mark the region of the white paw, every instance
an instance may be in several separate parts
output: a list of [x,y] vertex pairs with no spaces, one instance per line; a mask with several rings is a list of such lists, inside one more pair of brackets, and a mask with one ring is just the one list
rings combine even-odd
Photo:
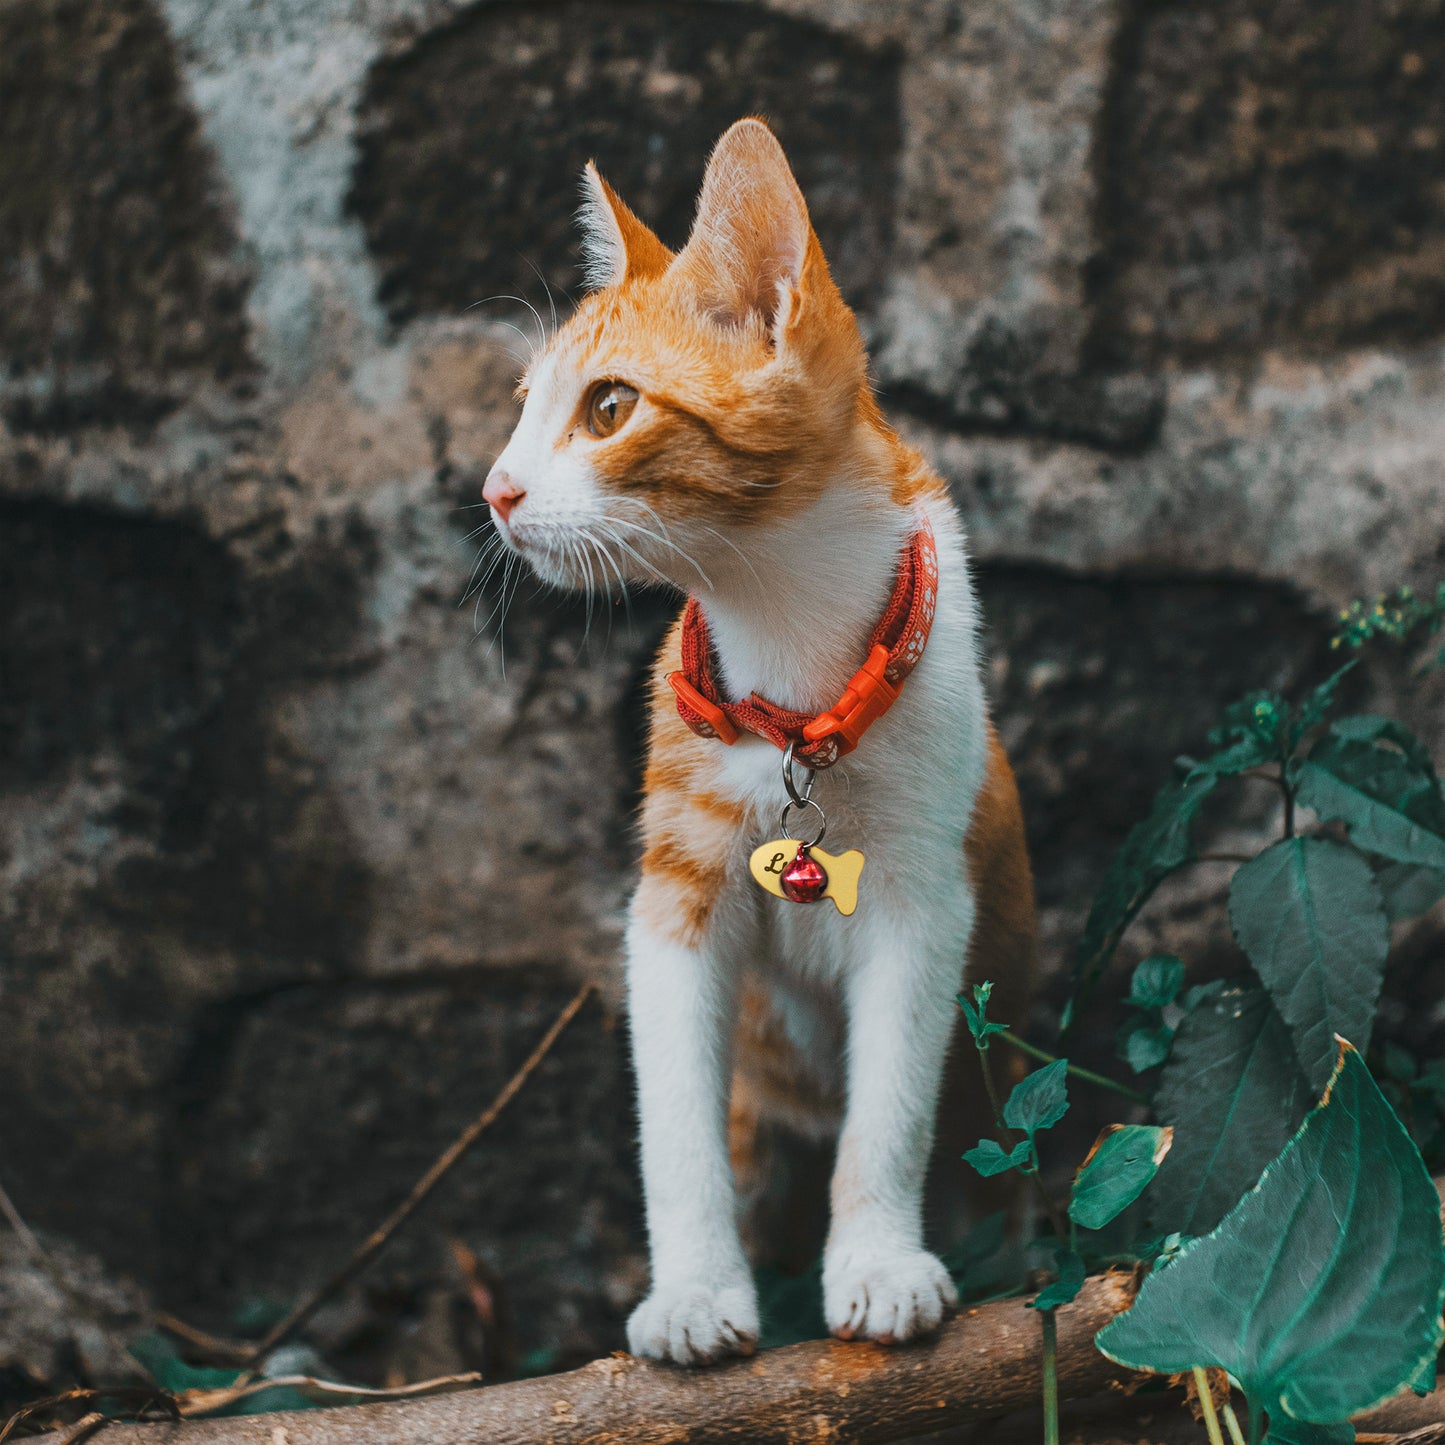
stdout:
[[957,1305],[957,1291],[946,1269],[934,1255],[922,1250],[869,1251],[852,1250],[830,1254],[824,1269],[824,1314],[831,1333],[842,1339],[866,1338],[884,1343],[900,1343],[935,1330],[947,1310]]
[[707,1364],[730,1355],[751,1355],[756,1348],[759,1330],[756,1294],[750,1278],[719,1286],[696,1280],[657,1286],[634,1311],[628,1322],[628,1347],[634,1355],[688,1365]]

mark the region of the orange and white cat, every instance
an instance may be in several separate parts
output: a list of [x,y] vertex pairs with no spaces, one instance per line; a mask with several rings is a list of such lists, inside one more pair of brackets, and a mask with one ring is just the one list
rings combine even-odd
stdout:
[[664,679],[679,666],[680,628],[668,635],[656,672],[642,822],[645,850],[627,927],[627,976],[653,1285],[628,1322],[634,1353],[691,1364],[753,1349],[759,1332],[757,1299],[740,1235],[733,1158],[747,1158],[747,1132],[773,1113],[805,1131],[838,1130],[823,1278],[826,1323],[837,1336],[901,1342],[935,1327],[957,1296],[947,1272],[923,1242],[922,1191],[966,953],[977,977],[1027,979],[1035,946],[1032,886],[1013,778],[987,718],[978,657],[978,617],[961,528],[942,480],[886,425],[871,394],[860,333],[830,274],[785,154],[763,122],[745,119],[724,134],[709,162],[690,240],[673,255],[588,166],[582,217],[591,291],[528,369],[521,418],[484,487],[500,537],[546,581],[577,589],[608,578],[668,582],[699,600],[725,692],[816,715],[839,700],[892,593],[903,549],[926,518],[938,551],[937,609],[926,648],[895,704],[815,786],[832,840],[867,853],[855,915],[779,901],[749,878],[750,850],[775,835],[782,790],[778,747],[747,732],[730,746],[688,728]]

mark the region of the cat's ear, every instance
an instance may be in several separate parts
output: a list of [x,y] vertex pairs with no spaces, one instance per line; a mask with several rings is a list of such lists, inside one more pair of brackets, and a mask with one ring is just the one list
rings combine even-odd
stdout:
[[581,229],[584,281],[589,290],[595,290],[617,285],[625,279],[661,274],[672,259],[672,254],[649,228],[631,211],[599,173],[594,163],[589,160],[584,169],[582,179],[583,201],[577,217]]
[[722,136],[709,159],[691,235],[676,264],[687,271],[703,308],[723,321],[738,322],[755,313],[770,330],[775,330],[802,278],[812,235],[805,201],[777,138],[763,121],[748,118],[733,125]]

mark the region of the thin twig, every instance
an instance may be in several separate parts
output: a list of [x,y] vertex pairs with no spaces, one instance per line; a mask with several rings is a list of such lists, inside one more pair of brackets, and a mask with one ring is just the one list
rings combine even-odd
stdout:
[[19,1213],[4,1187],[0,1183],[0,1212],[27,1251],[37,1262],[48,1263],[46,1254],[36,1237]]
[[1253,861],[1253,855],[1245,853],[1221,852],[1205,852],[1197,854],[1194,861],[1199,862],[1220,862],[1242,864]]
[[[1147,1096],[1121,1083],[1078,1065],[1069,1062],[1066,1072],[1086,1081],[1107,1089],[1136,1103],[1143,1104],[1149,1103]],[[997,1036],[1027,1054],[1045,1063],[1058,1062],[1058,1057],[1016,1035],[1010,1030],[1005,1030]]]
[[[103,1398],[133,1405],[133,1418],[144,1419],[154,1413],[160,1413],[172,1420],[180,1418],[174,1400],[164,1389],[121,1385],[103,1388],[77,1387],[49,1397],[33,1401],[11,1415],[0,1430],[0,1445],[11,1437],[18,1426],[44,1411],[72,1404],[93,1404]],[[93,1416],[87,1414],[79,1424],[83,1424]]]
[[167,1312],[158,1312],[153,1319],[156,1325],[198,1350],[208,1358],[239,1366],[249,1357],[251,1346],[226,1339],[209,1333],[190,1324]]
[[78,1445],[109,1422],[107,1417],[98,1410],[84,1416],[56,1439],[56,1445]]
[[406,1200],[367,1238],[342,1268],[291,1310],[251,1351],[245,1360],[245,1369],[254,1370],[271,1352],[305,1325],[320,1307],[367,1267],[400,1227],[406,1223],[440,1182],[512,1101],[578,1013],[595,986],[589,982],[582,985],[513,1076],[484,1111],[443,1152],[412,1189]]

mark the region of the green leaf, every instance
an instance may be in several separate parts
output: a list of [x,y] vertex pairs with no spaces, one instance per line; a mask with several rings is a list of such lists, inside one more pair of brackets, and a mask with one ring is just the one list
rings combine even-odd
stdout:
[[1010,1151],[1005,1151],[998,1142],[990,1139],[983,1139],[975,1146],[964,1153],[962,1157],[983,1177],[991,1177],[1028,1164],[1031,1154],[1031,1146],[1028,1140],[1021,1141]]
[[1352,848],[1325,839],[1293,837],[1280,841],[1238,869],[1231,880],[1229,910],[1235,936],[1272,996],[1293,1037],[1296,1055],[1310,1083],[1318,1089],[1329,1077],[1335,1057],[1334,1035],[1340,1034],[1362,1049],[1367,1048],[1389,943],[1388,927],[1375,880],[1366,860]]
[[1281,1412],[1270,1418],[1265,1437],[1266,1445],[1353,1445],[1355,1438],[1355,1428],[1348,1421],[1330,1424],[1315,1424],[1294,1420]]
[[1132,1309],[1099,1332],[1095,1343],[1110,1358],[1131,1368],[1171,1374],[1200,1367],[1223,1367],[1238,1381],[1254,1407],[1306,1421],[1332,1423],[1374,1406],[1414,1380],[1441,1343],[1440,1311],[1445,1301],[1445,1253],[1438,1196],[1417,1151],[1354,1049],[1341,1040],[1338,1064],[1322,1101],[1252,1190],[1210,1235],[1186,1243],[1172,1263],[1147,1278]]
[[1131,978],[1131,990],[1124,1002],[1134,1007],[1143,1009],[1162,1008],[1174,1001],[1182,985],[1185,973],[1185,964],[1175,955],[1159,954],[1147,957],[1136,966]]
[[1438,779],[1430,750],[1415,734],[1396,720],[1382,715],[1358,714],[1339,719],[1330,727],[1330,736],[1348,742],[1372,744],[1383,742],[1392,743],[1417,771],[1424,774],[1438,785]]
[[1171,1146],[1173,1130],[1166,1127],[1131,1125],[1110,1125],[1103,1131],[1075,1177],[1068,1212],[1070,1219],[1082,1227],[1093,1230],[1101,1229],[1137,1199],[1156,1174]]
[[1076,1297],[1082,1288],[1086,1275],[1085,1263],[1081,1256],[1073,1250],[1063,1250],[1058,1253],[1056,1266],[1059,1277],[1026,1303],[1027,1308],[1039,1310],[1050,1310],[1069,1303]]
[[1192,826],[1199,809],[1218,784],[1218,775],[1197,769],[1181,783],[1166,786],[1156,797],[1150,816],[1131,830],[1109,869],[1094,902],[1076,953],[1075,985],[1080,994],[1088,991],[1106,966],[1124,930],[1162,881],[1172,872],[1195,858]]
[[1227,980],[1215,979],[1192,987],[1185,991],[1180,1001],[1181,1008],[1187,1013],[1206,1000],[1217,997],[1227,986]]
[[1308,1111],[1314,1098],[1298,1067],[1287,1028],[1262,990],[1232,987],[1200,1003],[1180,1024],[1168,1064],[1161,1074],[1154,1101],[1157,1118],[1174,1128],[1174,1143],[1150,1191],[1149,1212],[1157,1228],[1198,1236],[1214,1228],[1288,1141]]
[[1216,766],[1228,759],[1230,772],[1243,771],[1247,768],[1282,759],[1285,749],[1287,727],[1293,712],[1280,694],[1259,690],[1225,707],[1219,724],[1209,732],[1209,743],[1224,750],[1203,765],[1207,767],[1213,760]]
[[1152,1026],[1143,1022],[1128,1022],[1121,1028],[1118,1038],[1118,1053],[1136,1074],[1160,1065],[1168,1058],[1174,1036],[1174,1030],[1165,1025]]
[[1356,846],[1400,862],[1445,869],[1445,804],[1428,752],[1406,729],[1388,719],[1363,717],[1339,720],[1311,751],[1308,759],[1291,767],[1299,801],[1325,819],[1338,819],[1347,825]]
[[190,1389],[221,1389],[234,1384],[242,1374],[241,1370],[189,1365],[180,1357],[170,1339],[159,1331],[151,1331],[135,1339],[129,1347],[129,1353],[151,1376],[160,1387],[172,1394],[179,1394]]
[[1400,863],[1390,863],[1376,872],[1376,881],[1380,888],[1386,916],[1392,922],[1399,922],[1423,915],[1445,896],[1445,871]]
[[986,1015],[987,1005],[993,986],[990,980],[973,987],[973,1002],[963,992],[955,996],[965,1016],[967,1025],[978,1047],[987,1050],[989,1036],[1007,1031],[1008,1024],[989,1022]]
[[1004,1107],[1004,1120],[1009,1127],[1025,1132],[1031,1140],[1036,1132],[1050,1128],[1063,1117],[1069,1106],[1067,1094],[1067,1060],[1062,1058],[1029,1074],[1014,1087]]

